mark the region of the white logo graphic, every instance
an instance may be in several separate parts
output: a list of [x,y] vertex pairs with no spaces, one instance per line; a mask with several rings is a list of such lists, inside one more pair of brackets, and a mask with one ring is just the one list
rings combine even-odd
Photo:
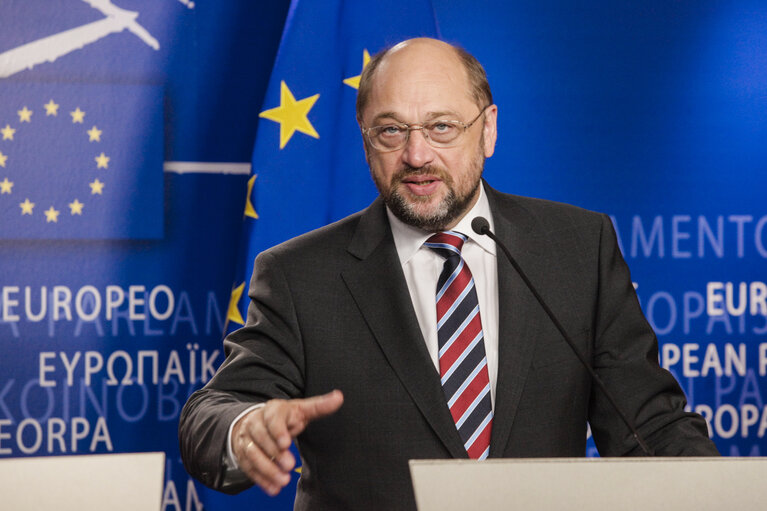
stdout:
[[122,9],[112,4],[111,0],[82,0],[105,15],[104,19],[61,32],[23,45],[0,54],[0,78],[5,78],[25,69],[30,69],[36,65],[46,62],[53,62],[58,58],[99,40],[113,33],[117,33],[127,29],[155,50],[159,50],[160,44],[149,32],[136,22],[139,13]]

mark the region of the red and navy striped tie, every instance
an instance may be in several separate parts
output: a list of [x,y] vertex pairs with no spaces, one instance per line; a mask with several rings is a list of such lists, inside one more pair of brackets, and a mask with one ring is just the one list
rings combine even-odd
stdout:
[[475,459],[484,459],[488,457],[493,415],[490,392],[489,376],[477,295],[472,275],[461,254],[462,247],[467,238],[464,234],[452,231],[445,231],[432,236],[423,244],[446,259],[438,282],[436,299],[440,373],[443,390],[452,416],[469,457]]

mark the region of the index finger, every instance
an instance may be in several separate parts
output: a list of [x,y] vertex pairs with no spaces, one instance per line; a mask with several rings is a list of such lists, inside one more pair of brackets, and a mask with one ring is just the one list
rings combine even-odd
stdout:
[[334,390],[329,393],[314,397],[292,400],[296,406],[294,409],[295,413],[291,414],[288,423],[288,427],[292,435],[294,436],[301,432],[306,426],[311,421],[331,414],[337,411],[343,403],[344,398],[340,390]]

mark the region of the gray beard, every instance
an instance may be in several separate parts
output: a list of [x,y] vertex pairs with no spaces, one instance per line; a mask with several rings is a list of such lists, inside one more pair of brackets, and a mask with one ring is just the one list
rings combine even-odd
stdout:
[[427,216],[418,214],[414,209],[396,189],[389,195],[383,197],[386,204],[395,216],[404,223],[431,232],[437,232],[445,230],[448,226],[465,213],[471,201],[478,190],[481,180],[479,179],[473,189],[466,195],[460,198],[456,195],[455,191],[451,189],[434,213]]
[[[428,216],[421,215],[409,204],[396,188],[387,194],[383,192],[385,188],[378,180],[372,166],[367,150],[366,159],[371,172],[371,176],[385,203],[395,216],[404,223],[431,232],[437,232],[442,231],[467,211],[468,206],[478,191],[481,181],[485,160],[482,150],[484,139],[483,133],[478,148],[477,159],[472,163],[479,176],[471,191],[461,198],[457,196],[453,187],[453,181],[447,173],[440,170],[435,173],[449,186],[449,192],[439,205],[436,212]],[[438,170],[428,166],[418,169],[409,166],[401,171],[391,179],[400,182],[407,174],[427,174]]]

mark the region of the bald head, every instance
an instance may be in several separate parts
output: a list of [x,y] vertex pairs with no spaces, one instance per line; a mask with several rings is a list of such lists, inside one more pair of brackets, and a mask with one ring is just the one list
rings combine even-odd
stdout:
[[463,49],[435,39],[427,38],[417,38],[404,41],[375,55],[362,72],[358,92],[356,107],[357,118],[362,123],[364,111],[376,89],[381,89],[395,81],[402,87],[430,78],[439,82],[443,87],[451,87],[466,94],[480,109],[493,103],[492,96],[484,69],[474,57]]

